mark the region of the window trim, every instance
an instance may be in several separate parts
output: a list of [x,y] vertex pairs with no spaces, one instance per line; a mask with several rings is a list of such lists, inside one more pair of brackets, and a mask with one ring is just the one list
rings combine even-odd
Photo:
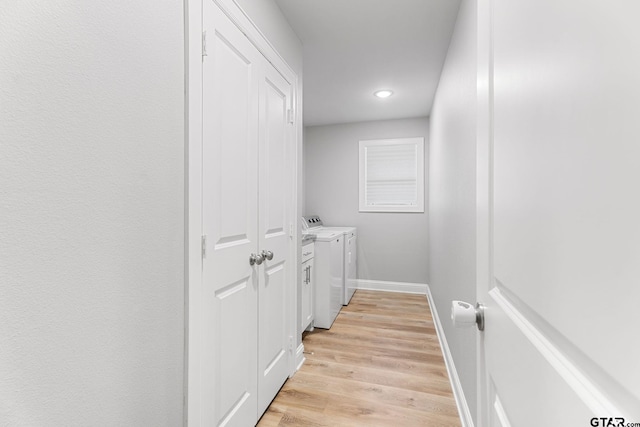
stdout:
[[[425,189],[425,164],[424,137],[411,137],[407,138],[399,138],[368,140],[359,140],[359,212],[385,212],[408,213],[424,213]],[[416,161],[417,173],[416,181],[417,187],[417,196],[416,205],[380,205],[374,206],[366,204],[366,169],[365,158],[366,148],[372,146],[387,146],[390,145],[417,145]]]

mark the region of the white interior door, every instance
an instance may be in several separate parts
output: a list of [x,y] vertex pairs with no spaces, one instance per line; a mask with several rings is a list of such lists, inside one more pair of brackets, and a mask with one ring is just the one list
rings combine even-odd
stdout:
[[203,412],[202,425],[211,426],[231,425],[246,426],[255,424],[257,417],[257,328],[259,267],[249,265],[249,255],[257,251],[259,238],[257,217],[258,201],[258,114],[260,54],[248,40],[223,14],[210,0],[205,0],[203,25],[207,35],[207,53],[203,65],[203,230],[207,238],[207,252],[203,262],[203,284],[205,291],[203,337]]
[[498,426],[604,426],[640,422],[640,370],[637,338],[640,265],[640,198],[637,191],[640,180],[640,121],[637,114],[640,103],[640,25],[640,3],[629,0],[599,1],[543,0],[482,0],[478,2],[479,65],[478,178],[478,298],[486,307],[485,331],[480,335],[481,425]]
[[288,122],[288,112],[291,102],[291,86],[276,70],[273,66],[265,61],[264,71],[260,80],[260,141],[259,156],[260,160],[259,175],[259,251],[268,251],[273,258],[264,260],[259,283],[259,310],[258,409],[260,414],[266,409],[288,376],[290,351],[287,325],[295,319],[288,319],[289,298],[293,298],[287,286],[288,261],[290,256],[289,217],[289,197],[288,172],[295,162],[292,156],[291,144],[293,127]]

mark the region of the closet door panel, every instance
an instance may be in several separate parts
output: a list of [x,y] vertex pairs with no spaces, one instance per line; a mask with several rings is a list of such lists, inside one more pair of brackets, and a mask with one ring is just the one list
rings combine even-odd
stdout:
[[291,86],[272,66],[265,61],[265,71],[261,80],[259,174],[260,178],[259,191],[259,219],[260,249],[273,253],[273,258],[266,261],[259,287],[259,327],[258,408],[260,413],[265,410],[288,376],[288,367],[290,355],[287,331],[287,323],[295,321],[287,317],[288,298],[292,297],[287,292],[287,275],[290,239],[289,234],[288,198],[289,188],[287,181],[287,172],[294,165],[290,150],[293,127],[288,123],[287,117],[291,96]]
[[207,52],[203,64],[203,227],[206,237],[206,254],[203,260],[203,284],[205,291],[203,337],[203,425],[248,426],[257,422],[257,380],[256,376],[257,356],[258,266],[249,264],[250,254],[257,252],[258,242],[257,204],[258,196],[258,124],[259,76],[262,58],[256,49],[210,0],[205,0],[203,25],[207,35]]

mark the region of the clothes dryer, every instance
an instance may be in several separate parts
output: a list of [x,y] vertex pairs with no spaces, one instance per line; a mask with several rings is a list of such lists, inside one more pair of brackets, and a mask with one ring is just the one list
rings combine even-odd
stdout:
[[318,215],[303,216],[303,233],[317,233],[323,231],[332,231],[342,233],[343,237],[342,242],[342,249],[343,267],[341,283],[341,305],[348,305],[357,288],[357,227],[341,227],[325,226],[323,222]]

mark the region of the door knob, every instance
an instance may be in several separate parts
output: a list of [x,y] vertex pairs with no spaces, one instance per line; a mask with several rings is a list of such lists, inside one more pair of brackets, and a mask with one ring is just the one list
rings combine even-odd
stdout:
[[264,258],[262,254],[259,254],[257,255],[253,253],[250,255],[249,262],[252,267],[254,264],[261,265],[264,260]]
[[272,251],[263,250],[261,253],[262,258],[268,260],[272,260],[274,255]]
[[476,324],[480,331],[484,331],[484,306],[478,302],[475,307],[472,305],[463,301],[452,301],[451,317],[455,327],[460,327],[462,328],[471,326]]

